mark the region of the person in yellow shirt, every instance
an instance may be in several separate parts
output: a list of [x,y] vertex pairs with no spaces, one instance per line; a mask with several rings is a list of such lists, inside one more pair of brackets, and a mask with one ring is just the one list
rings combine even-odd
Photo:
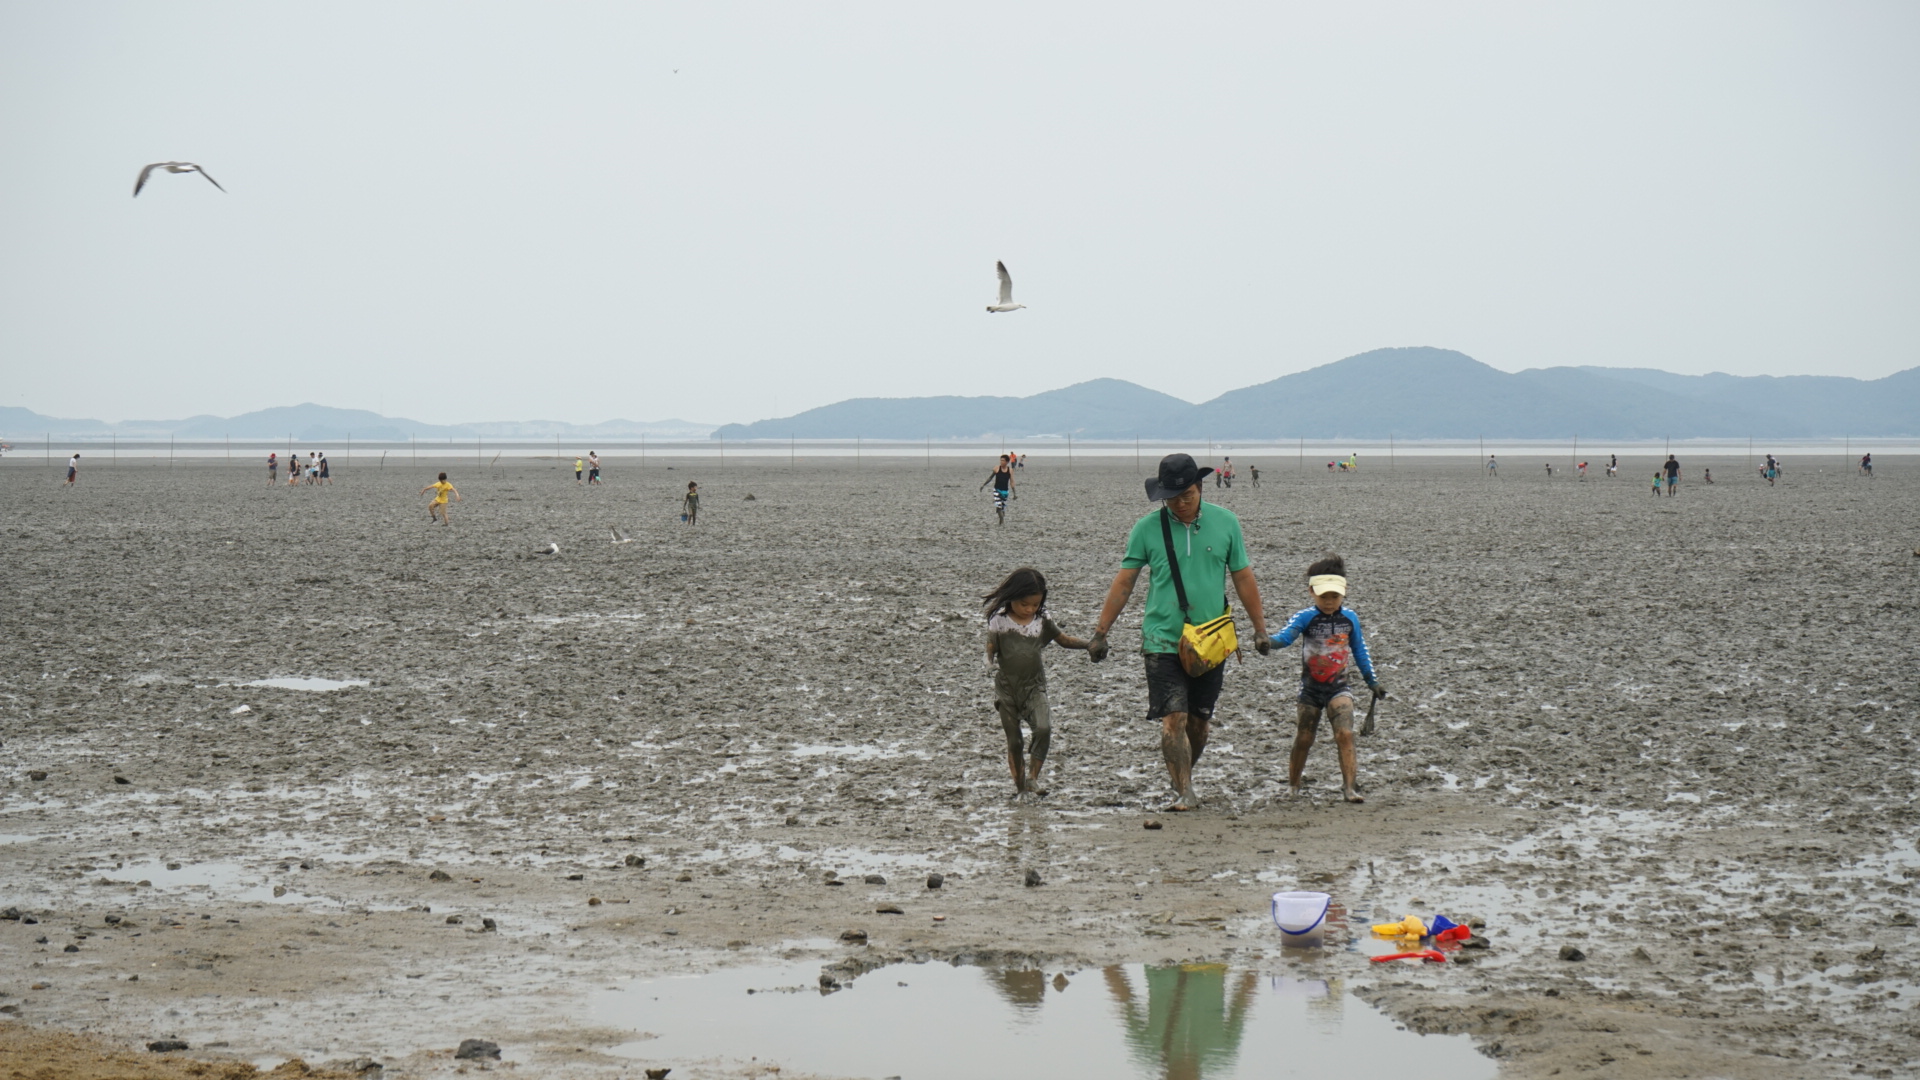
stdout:
[[430,523],[437,517],[443,525],[451,526],[447,508],[450,495],[454,501],[460,501],[461,497],[458,491],[448,480],[445,471],[438,474],[438,481],[421,489],[422,496],[432,491],[435,497],[429,508]]

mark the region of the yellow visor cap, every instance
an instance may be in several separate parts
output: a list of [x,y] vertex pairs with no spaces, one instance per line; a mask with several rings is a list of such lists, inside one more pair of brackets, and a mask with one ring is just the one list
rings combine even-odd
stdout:
[[1314,575],[1309,580],[1309,588],[1313,595],[1318,596],[1330,592],[1334,592],[1343,596],[1347,595],[1347,581],[1343,576],[1335,575]]

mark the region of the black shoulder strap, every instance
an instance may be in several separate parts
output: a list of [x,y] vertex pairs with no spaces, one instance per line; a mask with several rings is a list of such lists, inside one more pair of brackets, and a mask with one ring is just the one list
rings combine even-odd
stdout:
[[1189,610],[1188,599],[1185,590],[1172,536],[1170,511],[1163,506],[1161,513],[1161,521],[1166,552],[1177,598],[1184,616]]

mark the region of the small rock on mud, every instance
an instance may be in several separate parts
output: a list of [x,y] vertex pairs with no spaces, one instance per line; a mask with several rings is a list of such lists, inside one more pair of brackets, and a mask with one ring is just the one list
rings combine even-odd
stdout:
[[1029,869],[1025,873],[1024,884],[1027,887],[1037,887],[1043,884],[1041,876],[1037,870]]
[[1560,948],[1558,955],[1560,960],[1572,962],[1579,962],[1587,959],[1586,954],[1575,946],[1567,945]]
[[147,1043],[147,1049],[152,1052],[161,1053],[190,1050],[189,1044],[180,1040],[158,1040]]
[[928,875],[925,886],[929,889],[939,889],[943,887],[945,879],[943,874],[933,873]]
[[501,1057],[499,1045],[491,1041],[476,1039],[466,1039],[461,1042],[454,1055],[456,1059],[466,1060],[489,1059],[497,1060]]

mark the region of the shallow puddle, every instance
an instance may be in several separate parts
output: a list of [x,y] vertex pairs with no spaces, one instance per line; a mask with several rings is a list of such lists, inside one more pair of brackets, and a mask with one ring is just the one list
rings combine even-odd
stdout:
[[818,964],[732,969],[701,976],[642,980],[594,996],[593,1022],[632,1029],[642,1035],[614,1052],[653,1065],[707,1061],[776,1063],[784,1069],[833,1076],[1018,1080],[1029,1077],[1212,1078],[1337,1075],[1352,1080],[1398,1080],[1411,1073],[1435,1080],[1495,1077],[1496,1064],[1477,1053],[1466,1036],[1422,1036],[1406,1031],[1345,990],[1341,979],[1306,979],[1222,965],[1118,966],[1069,972],[989,969],[930,963],[880,967],[832,994],[820,990]]
[[337,680],[309,677],[276,677],[249,682],[241,685],[252,687],[265,687],[304,691],[323,692],[370,685],[370,681],[362,679]]
[[153,860],[127,862],[105,875],[110,881],[129,884],[144,881],[158,891],[175,891],[204,892],[209,899],[239,902],[269,902],[298,903],[313,899],[289,884],[279,885],[280,895],[275,894],[276,886],[267,873],[229,862],[171,863]]

